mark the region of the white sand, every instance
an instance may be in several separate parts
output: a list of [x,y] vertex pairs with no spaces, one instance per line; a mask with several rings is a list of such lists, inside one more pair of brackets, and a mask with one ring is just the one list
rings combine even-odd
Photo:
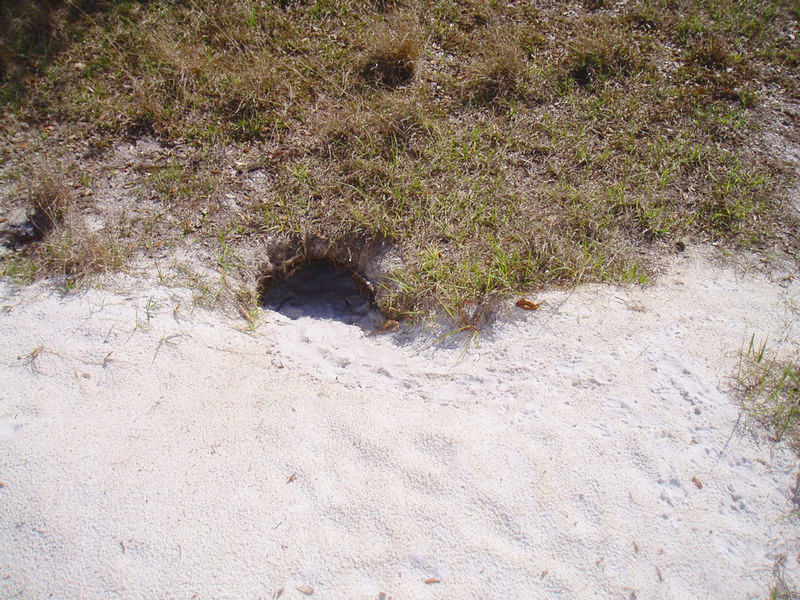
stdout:
[[127,295],[99,289],[64,297],[43,285],[0,288],[0,479],[0,598],[301,598],[313,589],[312,598],[638,598],[766,598],[775,562],[785,555],[786,573],[797,578],[800,532],[792,498],[798,462],[788,449],[740,428],[731,436],[740,411],[722,390],[749,336],[797,342],[799,284],[719,265],[699,250],[678,258],[658,282],[645,290],[595,286],[546,293],[544,307],[497,326],[459,363],[459,348],[434,350],[419,342],[402,344],[341,323],[265,313],[255,333],[243,330],[242,322],[191,307],[187,291],[155,287]]

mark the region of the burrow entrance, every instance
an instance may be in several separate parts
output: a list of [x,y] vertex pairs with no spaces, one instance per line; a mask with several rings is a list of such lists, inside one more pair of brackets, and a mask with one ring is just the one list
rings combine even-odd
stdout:
[[263,282],[259,298],[262,306],[280,313],[292,319],[307,317],[336,320],[349,324],[354,324],[366,329],[375,329],[383,323],[383,317],[374,300],[374,293],[369,283],[357,273],[340,267],[328,260],[320,259],[307,261],[281,278],[270,278]]

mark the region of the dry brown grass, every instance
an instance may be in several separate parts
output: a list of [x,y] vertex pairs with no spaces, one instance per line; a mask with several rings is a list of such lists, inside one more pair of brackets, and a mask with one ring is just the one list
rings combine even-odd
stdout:
[[89,274],[119,269],[123,264],[126,252],[121,240],[112,227],[93,232],[87,227],[82,207],[75,197],[66,172],[54,161],[36,163],[27,169],[24,183],[18,188],[30,207],[28,212],[30,224],[34,227],[36,235],[17,242],[17,253],[10,255],[4,269],[5,274],[21,276],[31,275],[46,276],[65,276],[72,282]]
[[395,15],[368,35],[368,47],[362,59],[361,76],[371,84],[393,88],[409,83],[415,74],[422,44],[419,26],[413,16],[405,13]]
[[488,30],[482,40],[475,59],[468,69],[465,82],[468,92],[474,100],[481,102],[492,102],[499,99],[521,96],[528,74],[528,62],[518,40],[501,26]]
[[628,76],[643,66],[641,59],[641,50],[629,36],[613,29],[607,30],[598,28],[592,32],[585,30],[580,32],[571,47],[564,65],[565,74],[581,86],[596,84],[606,80]]
[[688,58],[691,63],[710,69],[720,71],[733,66],[732,54],[726,43],[717,36],[712,34],[706,34],[693,42],[690,47]]
[[37,249],[38,267],[42,275],[63,275],[73,280],[94,273],[118,270],[124,262],[125,251],[120,241],[110,232],[90,232],[78,214],[70,214],[60,223],[48,232]]
[[352,159],[365,150],[379,152],[386,160],[405,149],[412,149],[429,134],[424,108],[418,102],[386,98],[369,101],[356,100],[356,104],[348,106],[337,106],[324,114],[318,126],[321,132],[321,145],[318,151],[329,156],[349,157]]
[[57,2],[42,2],[24,1],[5,3],[0,7],[0,82],[19,79],[24,76],[27,68],[39,57],[45,56],[54,50],[57,42],[59,15],[54,14],[58,12]]
[[51,167],[38,166],[29,177],[29,182],[25,190],[32,212],[30,217],[31,221],[41,235],[45,235],[55,226],[61,223],[65,215],[73,203],[72,193],[64,178],[63,174]]
[[1,105],[35,127],[48,120],[71,129],[77,141],[62,148],[66,154],[87,143],[101,152],[124,139],[152,136],[176,152],[173,157],[132,172],[134,193],[159,204],[167,216],[130,232],[135,248],[179,243],[188,235],[218,250],[217,267],[243,272],[265,258],[248,253],[254,247],[291,248],[290,256],[302,256],[309,245],[325,245],[328,259],[344,260],[372,242],[392,257],[377,277],[379,302],[392,315],[417,314],[441,306],[454,315],[528,288],[587,280],[646,282],[654,257],[685,238],[756,249],[796,238],[797,220],[782,201],[790,178],[785,168],[758,143],[760,126],[771,123],[770,98],[798,102],[796,14],[783,0],[706,1],[562,2],[523,3],[487,1],[417,3],[336,1],[269,3],[229,0],[212,3],[154,1],[96,2],[62,18],[56,53],[31,55],[34,65],[16,64],[26,76],[0,85]]

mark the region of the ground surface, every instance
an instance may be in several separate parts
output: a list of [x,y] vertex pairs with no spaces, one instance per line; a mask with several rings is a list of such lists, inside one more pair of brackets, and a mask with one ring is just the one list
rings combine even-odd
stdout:
[[0,549],[0,595],[4,598],[299,598],[313,591],[313,598],[764,598],[768,595],[776,562],[797,578],[800,528],[793,516],[798,461],[789,450],[744,427],[736,402],[725,392],[743,346],[753,334],[779,342],[796,353],[800,280],[784,273],[722,263],[711,251],[693,247],[673,257],[657,282],[645,289],[591,286],[542,294],[540,311],[513,313],[483,334],[482,344],[459,360],[461,339],[450,338],[453,348],[434,348],[410,334],[371,335],[343,322],[262,312],[256,328],[194,306],[188,291],[121,275],[81,294],[63,296],[45,284],[22,287],[2,283],[0,329]]

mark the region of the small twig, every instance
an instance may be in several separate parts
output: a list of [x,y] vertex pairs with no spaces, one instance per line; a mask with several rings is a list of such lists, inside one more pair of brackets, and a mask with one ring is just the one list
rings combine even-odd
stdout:
[[34,374],[38,374],[38,367],[36,362],[41,353],[45,351],[44,345],[40,345],[32,350],[32,351],[23,357],[21,355],[17,357],[17,360],[24,361],[31,369]]
[[743,411],[740,411],[736,422],[733,427],[733,428],[724,445],[718,456],[717,461],[719,461],[726,450],[731,440],[739,425],[743,415]]
[[180,333],[176,333],[161,338],[154,353],[153,358],[151,364],[155,362],[156,357],[160,349],[164,345],[176,345],[171,341],[175,338],[181,337],[186,334]]

